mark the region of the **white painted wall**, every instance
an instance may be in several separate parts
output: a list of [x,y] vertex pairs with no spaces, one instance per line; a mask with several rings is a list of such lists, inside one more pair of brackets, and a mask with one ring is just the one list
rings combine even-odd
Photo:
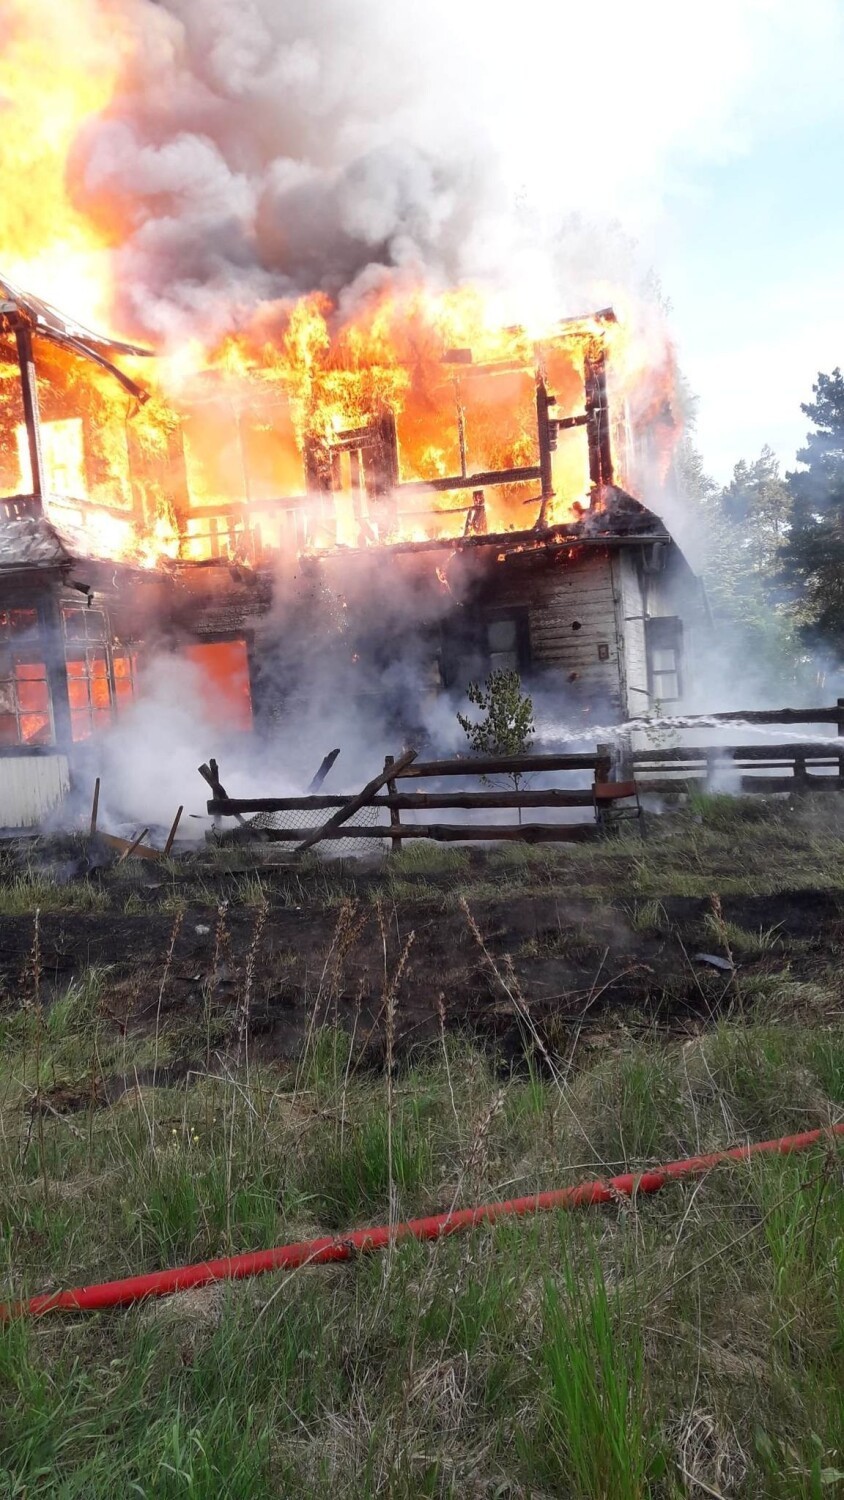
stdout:
[[624,676],[626,695],[625,717],[635,717],[648,711],[650,704],[645,627],[645,618],[648,601],[645,596],[640,568],[638,549],[620,549],[613,555],[613,570],[619,631],[623,642]]
[[57,755],[27,755],[0,757],[0,828],[13,829],[36,828],[45,816],[61,802],[69,789],[69,768],[67,756]]

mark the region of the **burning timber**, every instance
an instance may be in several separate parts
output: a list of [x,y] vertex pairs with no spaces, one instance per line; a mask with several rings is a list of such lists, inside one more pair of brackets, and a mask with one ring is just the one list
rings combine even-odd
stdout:
[[[697,581],[658,514],[670,460],[671,406],[646,382],[613,384],[611,356],[619,330],[610,310],[558,326],[540,343],[513,329],[449,345],[427,309],[385,313],[393,341],[387,353],[369,326],[331,341],[320,309],[297,307],[279,338],[278,362],[244,368],[219,361],[172,396],[134,373],[150,351],[96,335],[0,279],[0,453],[0,829],[35,826],[75,781],[90,785],[98,737],[130,710],[162,653],[186,659],[196,676],[208,718],[228,732],[272,731],[306,687],[310,662],[331,662],[334,695],[375,718],[392,738],[432,749],[425,704],[499,668],[510,668],[570,722],[613,722],[683,701],[685,667],[703,616]],[[641,483],[653,498],[648,506],[634,496]]]

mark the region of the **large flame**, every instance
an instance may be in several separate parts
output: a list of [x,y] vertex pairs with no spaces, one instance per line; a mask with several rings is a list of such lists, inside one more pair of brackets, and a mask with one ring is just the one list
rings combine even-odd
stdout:
[[[56,520],[84,537],[91,551],[152,566],[165,557],[262,556],[314,547],[461,535],[478,512],[471,485],[446,487],[447,479],[537,466],[536,383],[541,379],[556,398],[556,415],[574,418],[583,411],[583,359],[600,345],[610,354],[617,478],[635,489],[629,424],[656,432],[657,460],[666,461],[674,369],[664,349],[656,363],[632,316],[618,322],[503,328],[493,297],[469,286],[442,293],[403,276],[342,313],[322,294],[257,307],[247,325],[213,346],[197,334],[150,366],[139,361],[132,373],[152,390],[141,408],[107,373],[37,339],[49,507]],[[110,0],[6,0],[0,74],[4,211],[0,225],[0,272],[85,323],[113,333],[112,256],[120,219],[98,208],[95,222],[74,202],[68,167],[79,132],[107,108],[119,90],[131,43]],[[0,342],[0,494],[25,493],[30,484],[13,350]],[[590,483],[583,427],[561,432],[553,462],[553,501],[542,510],[546,521],[564,520],[589,501]],[[536,520],[541,497],[536,476],[485,486],[484,526],[493,531],[524,530]]]
[[14,281],[86,322],[106,330],[111,318],[111,289],[108,264],[109,238],[103,226],[95,226],[74,204],[68,183],[68,161],[80,128],[106,108],[119,86],[125,46],[116,9],[107,16],[96,0],[73,0],[63,5],[54,0],[4,0],[3,39],[0,51],[0,129],[2,133],[3,214],[0,218],[0,268]]

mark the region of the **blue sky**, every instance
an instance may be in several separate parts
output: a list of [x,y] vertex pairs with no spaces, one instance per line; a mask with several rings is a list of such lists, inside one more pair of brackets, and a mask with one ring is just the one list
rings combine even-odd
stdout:
[[798,407],[809,399],[816,374],[844,364],[844,78],[838,116],[805,125],[785,111],[781,123],[732,160],[698,167],[690,191],[667,198],[659,271],[665,292],[672,305],[672,323],[683,369],[699,399],[697,440],[708,468],[719,481],[726,478],[737,458],[753,458],[767,441],[788,468],[810,425]]
[[799,404],[809,399],[816,373],[844,363],[844,0],[707,0],[705,7],[682,0],[604,0],[599,9],[575,0],[522,0],[516,25],[508,0],[484,0],[484,25],[478,29],[480,0],[450,9],[467,31],[456,51],[463,62],[471,45],[483,47],[482,82],[472,84],[477,117],[505,165],[505,174],[551,217],[573,212],[614,218],[639,245],[641,264],[653,268],[673,309],[670,324],[684,374],[699,399],[697,437],[707,467],[719,481],[727,479],[737,459],[754,457],[767,441],[788,468],[808,429]]

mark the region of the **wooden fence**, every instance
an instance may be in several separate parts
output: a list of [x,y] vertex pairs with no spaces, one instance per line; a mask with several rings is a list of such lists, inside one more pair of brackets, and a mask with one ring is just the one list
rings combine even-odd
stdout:
[[[693,790],[710,790],[724,784],[748,793],[806,792],[844,790],[844,698],[835,707],[720,714],[699,719],[700,727],[711,728],[713,723],[833,725],[842,745],[803,741],[731,746],[667,746],[632,750],[620,745],[599,744],[593,752],[527,755],[518,757],[461,757],[437,761],[419,761],[413,751],[386,758],[383,770],[355,796],[314,794],[288,797],[231,798],[220,783],[215,761],[199,769],[215,795],[206,803],[220,837],[222,817],[235,818],[239,826],[224,835],[227,839],[292,843],[300,852],[324,840],[391,840],[397,850],[405,839],[422,838],[439,842],[493,841],[542,842],[580,842],[596,837],[596,818],[579,822],[451,823],[402,821],[401,812],[459,809],[468,811],[594,809],[594,784],[635,782],[639,794],[681,795]],[[578,773],[579,786],[540,788],[518,785],[491,788],[482,784],[489,777],[519,778],[558,772]],[[303,812],[327,814],[313,826],[251,827],[244,819],[251,814],[294,814]],[[482,783],[480,788],[399,790],[399,783],[438,782],[458,777]],[[389,825],[353,825],[349,820],[364,807],[388,810]],[[694,727],[691,719],[684,719],[683,728]],[[585,785],[582,773],[592,773]]]

